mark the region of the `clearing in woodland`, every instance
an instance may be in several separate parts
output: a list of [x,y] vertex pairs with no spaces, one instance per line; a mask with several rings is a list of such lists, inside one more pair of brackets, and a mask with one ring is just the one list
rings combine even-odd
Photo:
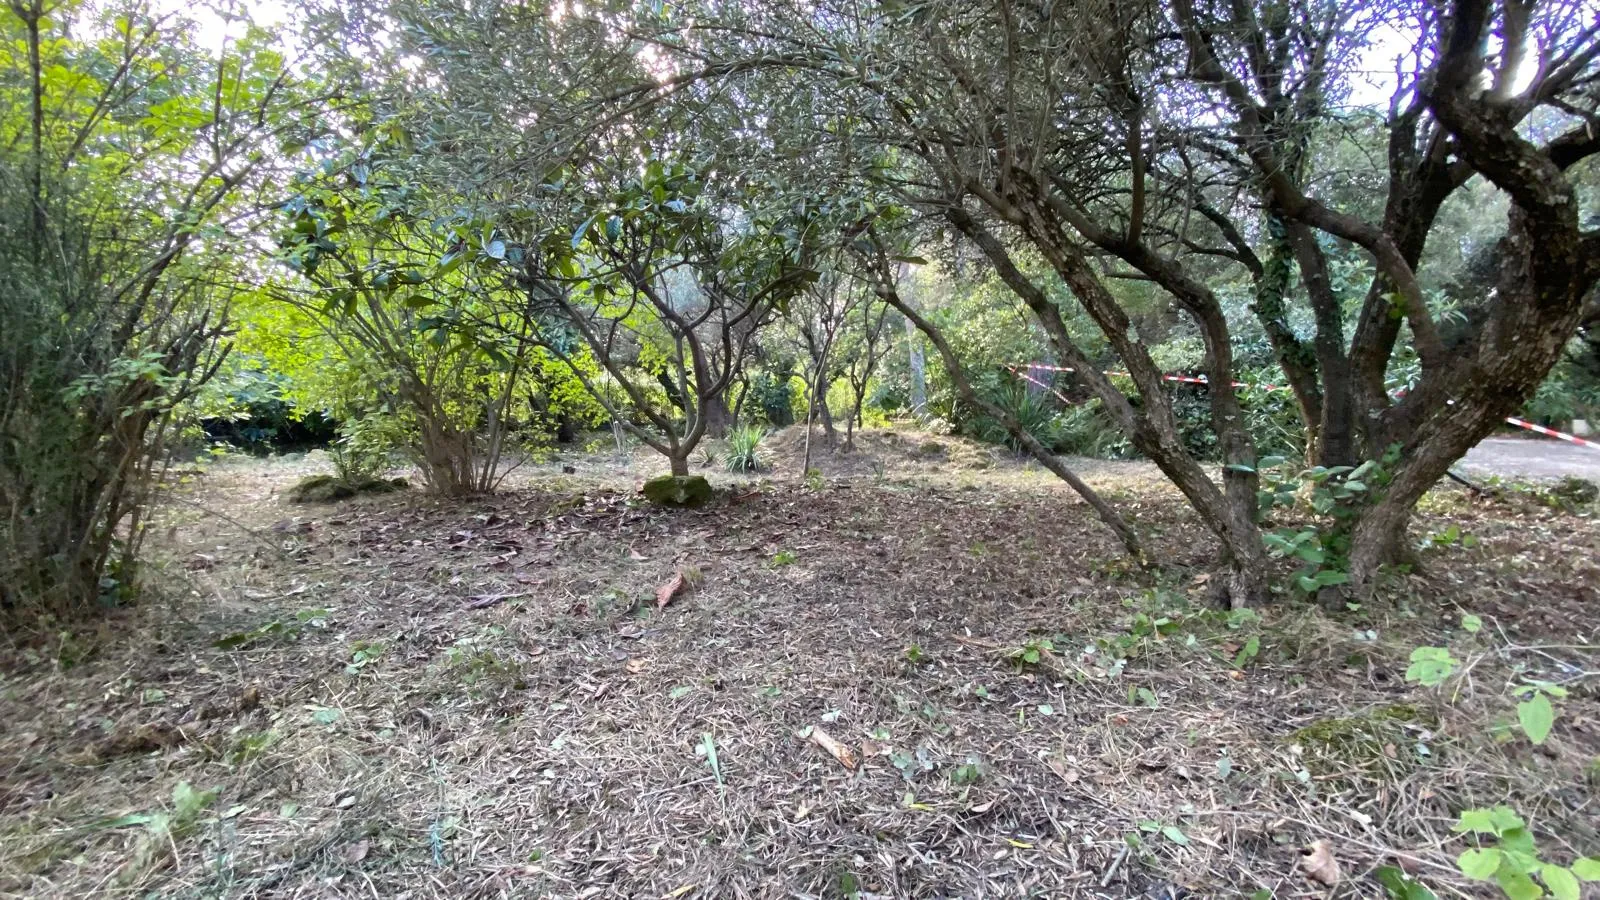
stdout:
[[[1085,478],[1134,514],[1160,565],[1138,567],[1081,501],[1049,474],[976,444],[914,432],[867,431],[853,455],[814,450],[819,473],[803,480],[794,431],[774,437],[772,467],[753,478],[714,477],[729,490],[701,510],[659,510],[635,493],[652,463],[598,452],[520,473],[498,495],[445,500],[405,491],[326,505],[290,505],[283,492],[316,463],[236,461],[219,464],[164,505],[157,555],[166,598],[108,620],[103,633],[64,631],[49,650],[11,651],[0,686],[0,894],[11,896],[324,897],[1060,897],[1382,896],[1379,878],[1405,872],[1443,897],[1482,894],[1457,868],[1459,811],[1505,803],[1532,823],[1544,859],[1565,864],[1599,841],[1593,791],[1600,769],[1594,621],[1600,550],[1593,508],[1548,506],[1535,493],[1435,491],[1411,533],[1427,549],[1373,604],[1331,613],[1294,601],[1232,614],[1206,605],[1216,543],[1145,464],[1086,463]],[[1538,681],[1566,687],[1551,734],[1536,747],[1518,730],[1516,685]],[[1407,681],[1415,647],[1447,647],[1459,670],[1438,688]]]

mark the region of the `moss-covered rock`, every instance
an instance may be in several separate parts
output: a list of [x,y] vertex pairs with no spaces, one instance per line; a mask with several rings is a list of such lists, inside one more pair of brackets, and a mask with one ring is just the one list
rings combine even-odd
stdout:
[[405,478],[386,479],[370,478],[351,483],[333,475],[312,475],[302,479],[286,491],[289,501],[299,503],[316,503],[335,502],[362,494],[385,493],[406,489],[409,485]]
[[1392,769],[1411,768],[1420,763],[1415,747],[1419,737],[1437,728],[1437,721],[1426,711],[1408,704],[1390,704],[1354,715],[1320,719],[1290,733],[1288,741],[1299,746],[1308,769],[1314,774],[1331,776],[1376,766]]
[[1600,486],[1581,478],[1568,476],[1550,488],[1549,493],[1560,505],[1579,506],[1595,502],[1600,496]]
[[712,488],[705,477],[698,475],[679,476],[665,475],[645,481],[641,491],[646,498],[657,505],[686,507],[698,507],[708,501],[712,495]]

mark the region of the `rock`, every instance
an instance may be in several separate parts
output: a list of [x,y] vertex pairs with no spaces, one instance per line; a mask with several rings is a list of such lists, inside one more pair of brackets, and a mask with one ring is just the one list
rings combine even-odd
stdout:
[[712,495],[712,489],[705,476],[695,475],[681,476],[665,475],[645,481],[641,493],[654,504],[668,506],[697,507],[708,501]]
[[303,479],[286,491],[289,501],[299,503],[314,503],[333,502],[365,493],[387,493],[409,488],[408,482],[403,478],[388,479],[376,478],[366,478],[354,483],[344,481],[333,475],[313,475]]

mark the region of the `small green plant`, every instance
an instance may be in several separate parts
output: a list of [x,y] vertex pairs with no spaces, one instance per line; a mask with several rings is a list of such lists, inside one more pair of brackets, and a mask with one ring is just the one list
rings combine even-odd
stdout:
[[821,490],[825,485],[825,479],[820,469],[814,467],[807,469],[805,476],[805,484],[808,489],[815,491]]
[[760,444],[767,434],[766,429],[757,425],[746,425],[734,429],[728,434],[724,456],[724,464],[729,472],[739,474],[756,472],[763,468],[763,463],[757,452]]
[[1128,692],[1128,700],[1130,704],[1135,703],[1151,709],[1159,709],[1161,705],[1158,695],[1151,688],[1130,686]]
[[353,644],[349,663],[345,667],[346,674],[357,675],[370,664],[382,656],[386,646],[381,642],[358,641]]
[[772,557],[771,564],[775,567],[780,567],[794,564],[797,560],[796,554],[790,550],[781,550]]
[[1374,876],[1384,888],[1387,900],[1437,900],[1437,895],[1396,866],[1380,866],[1373,872]]
[[984,767],[980,760],[974,757],[969,757],[965,763],[956,767],[951,773],[950,779],[953,786],[969,786],[977,783],[984,777]]
[[[1139,822],[1139,831],[1145,834],[1158,834],[1175,844],[1186,847],[1190,842],[1186,834],[1176,825],[1164,824],[1151,820]],[[1129,845],[1137,847],[1139,843],[1139,837],[1135,835],[1130,835]]]
[[1475,547],[1479,541],[1473,535],[1464,533],[1457,525],[1452,524],[1441,530],[1431,531],[1419,542],[1418,550],[1440,549],[1458,546],[1467,549]]
[[277,732],[265,731],[240,735],[224,756],[224,762],[231,766],[238,766],[261,757],[279,738]]
[[926,654],[919,645],[913,644],[904,649],[902,655],[905,661],[910,665],[914,667],[923,663],[927,659]]
[[1421,646],[1414,649],[1410,656],[1410,665],[1404,675],[1406,682],[1419,683],[1426,687],[1437,687],[1450,677],[1459,665],[1459,661],[1455,659],[1446,647]]
[[275,620],[249,630],[225,635],[214,642],[214,646],[220,649],[238,649],[271,639],[292,640],[299,638],[305,631],[312,629],[322,629],[326,627],[331,611],[323,608],[308,608],[297,612],[292,618],[285,620]]
[[[1470,809],[1462,812],[1453,830],[1457,833],[1470,835],[1476,846],[1465,851],[1457,858],[1457,866],[1464,875],[1474,880],[1494,882],[1510,900],[1530,900],[1544,896],[1546,891],[1559,900],[1579,900],[1582,882],[1600,882],[1600,859],[1581,857],[1568,868],[1543,859],[1525,822],[1509,807],[1497,806],[1488,809]],[[1486,839],[1493,839],[1493,846],[1483,846]]]
[[714,738],[711,732],[704,732],[696,749],[697,754],[704,758],[708,766],[711,770],[719,787],[724,787],[723,773],[721,768]]
[[1530,741],[1536,745],[1542,744],[1548,737],[1558,713],[1552,701],[1563,699],[1568,695],[1564,688],[1547,681],[1533,680],[1513,688],[1513,693],[1520,698],[1517,708],[1518,722]]
[[1301,470],[1279,455],[1262,458],[1257,469],[1263,487],[1258,493],[1258,512],[1264,519],[1278,509],[1294,509],[1303,498],[1314,518],[1310,526],[1281,526],[1264,530],[1263,541],[1272,556],[1299,560],[1303,565],[1294,578],[1294,585],[1308,596],[1347,582],[1351,528],[1366,507],[1379,498],[1392,478],[1389,470],[1399,458],[1399,445],[1391,446],[1381,460],[1369,460],[1358,466],[1315,467]]
[[1039,665],[1044,659],[1054,652],[1055,648],[1051,640],[1042,638],[1027,641],[1021,646],[1008,651],[1007,656],[1017,668]]
[[141,825],[144,831],[135,847],[133,857],[120,871],[117,879],[124,884],[132,883],[163,854],[176,849],[176,840],[193,832],[205,812],[216,800],[218,793],[214,790],[196,790],[188,781],[180,781],[173,790],[170,810],[131,814],[97,823],[94,828],[120,828]]

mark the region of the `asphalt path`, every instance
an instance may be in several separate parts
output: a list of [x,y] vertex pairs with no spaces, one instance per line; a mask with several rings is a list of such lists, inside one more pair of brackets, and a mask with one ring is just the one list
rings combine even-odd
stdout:
[[1498,475],[1504,478],[1551,479],[1573,476],[1600,483],[1600,450],[1546,437],[1490,437],[1471,450],[1457,467],[1457,471],[1468,476]]

